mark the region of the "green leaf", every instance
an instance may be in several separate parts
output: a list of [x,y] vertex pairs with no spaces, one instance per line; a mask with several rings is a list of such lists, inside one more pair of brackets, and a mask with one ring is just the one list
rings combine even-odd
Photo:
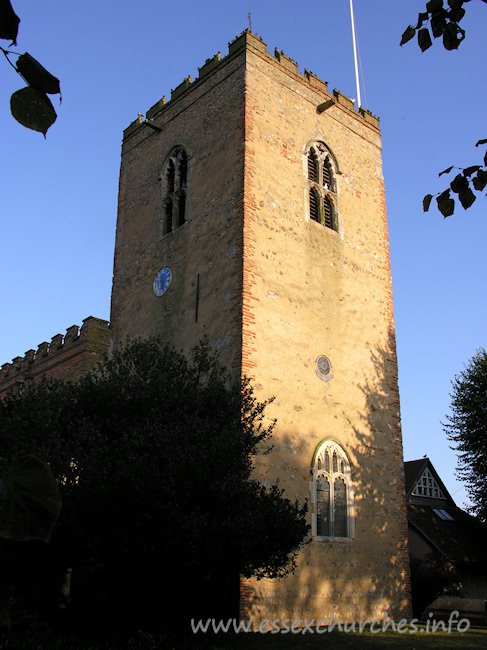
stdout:
[[400,44],[401,46],[411,40],[415,35],[416,31],[414,27],[410,26],[408,26],[406,30],[404,32],[402,36]]
[[11,5],[10,0],[0,0],[0,38],[11,40],[13,45],[17,45],[16,41],[18,32],[18,28],[20,20],[18,16],[15,13]]
[[443,8],[443,0],[429,0],[426,4],[426,9],[431,13]]
[[455,204],[454,200],[450,196],[450,191],[451,190],[447,189],[436,198],[437,204],[439,210],[445,218],[452,215],[454,212]]
[[17,59],[16,66],[18,71],[29,85],[38,90],[44,93],[55,94],[60,93],[60,84],[59,79],[50,74],[39,62],[26,52]]
[[487,139],[482,139],[478,141],[475,146],[477,147],[484,144],[487,144]]
[[470,187],[463,189],[459,194],[459,199],[462,205],[462,207],[466,210],[475,202],[476,198]]
[[443,44],[446,49],[450,51],[458,48],[461,42],[465,36],[465,32],[459,26],[454,23],[448,23],[445,28],[443,35]]
[[469,187],[467,179],[461,174],[459,174],[451,181],[450,186],[453,192],[458,193],[464,191]]
[[434,14],[431,19],[431,24],[432,32],[435,39],[442,35],[445,29],[446,25],[446,21],[443,15]]
[[429,16],[428,12],[423,12],[418,14],[418,22],[416,28],[416,30],[419,30],[422,26],[424,22],[428,20]]
[[465,9],[460,6],[456,8],[452,8],[450,12],[449,11],[449,16],[450,20],[456,23],[460,21],[464,16],[465,14]]
[[426,51],[430,47],[432,46],[432,42],[428,28],[423,28],[418,31],[418,43],[422,52]]
[[451,32],[448,28],[445,28],[443,35],[443,44],[446,50],[451,51],[455,49],[458,49],[460,42]]
[[423,198],[423,211],[426,212],[429,210],[430,204],[433,197],[433,195],[429,194]]
[[13,93],[10,102],[12,115],[19,123],[26,127],[43,133],[45,138],[48,129],[55,121],[57,116],[52,104],[47,95],[29,86]]
[[471,176],[474,172],[478,171],[481,167],[480,165],[475,165],[468,167],[463,170],[463,175],[466,177]]
[[485,187],[487,184],[487,171],[483,170],[479,170],[477,174],[477,176],[472,179],[472,183],[474,187],[477,191],[482,191]]
[[454,166],[453,165],[439,173],[439,176],[450,173]]

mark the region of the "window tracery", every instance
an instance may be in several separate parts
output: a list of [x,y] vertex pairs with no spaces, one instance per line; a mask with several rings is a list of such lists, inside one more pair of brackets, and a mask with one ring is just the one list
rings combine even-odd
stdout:
[[319,223],[330,229],[338,231],[338,221],[336,187],[336,176],[333,161],[329,151],[325,144],[321,142],[315,142],[309,148],[307,155],[307,170],[309,215],[310,219]]
[[318,537],[345,538],[353,537],[353,518],[352,514],[353,502],[350,465],[344,450],[334,441],[328,440],[320,444],[315,454],[312,472],[312,480],[313,526],[313,534]]
[[188,157],[183,147],[176,147],[171,153],[164,166],[161,178],[163,185],[163,235],[172,232],[185,223],[186,219],[187,184],[188,172]]

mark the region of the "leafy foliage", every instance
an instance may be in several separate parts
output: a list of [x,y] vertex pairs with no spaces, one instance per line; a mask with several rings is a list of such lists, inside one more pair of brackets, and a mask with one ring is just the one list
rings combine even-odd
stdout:
[[[423,53],[433,45],[431,33],[434,39],[441,37],[446,50],[456,50],[465,37],[465,31],[459,24],[466,12],[464,5],[471,0],[429,0],[426,4],[426,11],[419,13],[416,25],[409,25],[404,32],[400,42],[401,46],[410,41],[417,35],[418,45]],[[478,192],[482,192],[487,184],[487,152],[483,160],[483,165],[475,165],[465,168],[458,168],[461,173],[456,175],[447,189],[436,195],[437,207],[445,218],[452,215],[455,209],[455,201],[451,193],[457,194],[458,199],[465,210],[469,208],[475,202],[476,198],[472,188]],[[423,199],[423,211],[427,212],[434,196],[428,193]],[[455,166],[451,166],[438,175],[449,174]],[[476,146],[487,143],[486,139],[477,141]],[[480,0],[486,4],[487,0]]]
[[446,595],[463,597],[460,576],[453,563],[440,555],[432,553],[423,559],[416,558],[412,557],[410,562],[411,574],[411,590],[413,614],[416,618],[421,619],[424,611],[434,600],[440,596]]
[[446,416],[447,422],[444,427],[449,439],[455,443],[455,449],[459,452],[458,465],[458,470],[460,477],[466,480],[469,495],[474,504],[472,511],[483,521],[487,521],[487,352],[483,349],[479,349],[463,371],[452,381],[453,391],[451,395],[451,415]]
[[[436,39],[442,37],[443,45],[447,50],[456,50],[464,39],[466,34],[464,29],[459,24],[465,15],[466,11],[463,5],[471,1],[469,0],[429,0],[426,4],[426,11],[419,13],[416,25],[409,25],[403,33],[400,43],[401,46],[408,42],[417,36],[418,44],[422,52],[430,48],[433,43],[431,35]],[[487,2],[487,0],[482,0],[482,2]]]
[[[450,183],[450,187],[435,196],[438,208],[445,218],[453,214],[455,207],[455,200],[452,198],[451,193],[457,194],[458,199],[465,210],[469,208],[475,202],[476,198],[473,190],[480,193],[484,191],[487,185],[487,152],[485,152],[482,165],[474,165],[464,168],[459,168],[451,166],[439,173],[439,176],[451,173],[453,169],[457,169],[461,172],[456,175]],[[423,210],[427,212],[434,197],[430,193],[423,198]],[[487,143],[487,139],[481,139],[476,144],[476,148]]]
[[61,497],[53,475],[49,467],[31,454],[14,457],[10,466],[0,481],[0,537],[19,541],[38,540],[49,541],[61,507]]
[[[294,554],[307,535],[306,506],[287,500],[277,485],[267,488],[252,477],[255,454],[269,452],[273,423],[265,423],[265,404],[257,401],[248,382],[235,382],[227,375],[205,341],[194,348],[190,360],[155,339],[129,342],[122,350],[117,350],[99,370],[84,377],[78,385],[49,381],[26,388],[21,396],[10,395],[0,407],[0,447],[5,457],[27,450],[50,464],[63,496],[63,507],[51,543],[65,566],[99,566],[98,577],[109,582],[110,602],[116,616],[135,620],[138,614],[160,616],[162,595],[168,592],[179,611],[195,612],[238,589],[238,576],[280,577],[293,568]],[[101,592],[100,583],[92,591]]]
[[[25,127],[41,132],[45,137],[48,130],[56,119],[57,115],[47,94],[60,94],[60,81],[51,74],[35,59],[27,52],[19,56],[15,65],[11,62],[9,56],[12,52],[0,47],[8,62],[24,80],[28,86],[15,92],[11,98],[11,111],[14,118]],[[20,20],[13,10],[10,0],[0,0],[0,39],[12,40],[12,45],[16,45],[19,24]]]

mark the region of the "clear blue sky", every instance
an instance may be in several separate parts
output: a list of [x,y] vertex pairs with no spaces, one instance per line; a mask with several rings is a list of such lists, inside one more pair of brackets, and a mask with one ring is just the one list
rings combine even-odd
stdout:
[[[17,52],[27,51],[61,80],[63,103],[46,138],[17,124],[9,113],[9,95],[24,84],[8,65],[0,62],[0,172],[1,264],[0,366],[91,315],[109,320],[109,312],[122,129],[182,81],[218,51],[226,55],[228,42],[248,26],[247,12],[252,11],[252,30],[263,38],[271,52],[278,48],[320,77],[349,96],[355,97],[352,47],[348,0],[295,1],[287,0],[183,0],[178,3],[165,0],[114,1],[11,0],[21,21]],[[424,216],[421,205],[423,195],[445,189],[437,173],[451,164],[466,166],[481,160],[474,142],[487,136],[485,117],[487,93],[483,71],[487,6],[479,2],[469,3],[464,24],[468,35],[459,52],[448,53],[438,44],[423,55],[414,43],[399,48],[401,33],[425,6],[424,0],[354,0],[366,95],[361,102],[381,119],[384,170],[389,219],[405,460],[429,456],[459,505],[465,501],[464,489],[454,478],[456,458],[439,424],[449,409],[450,381],[479,346],[486,346],[486,201],[480,197],[472,209],[445,220],[434,210]]]

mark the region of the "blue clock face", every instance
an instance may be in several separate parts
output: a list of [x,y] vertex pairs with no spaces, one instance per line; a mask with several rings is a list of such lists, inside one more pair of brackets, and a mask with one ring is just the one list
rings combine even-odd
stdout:
[[169,267],[164,267],[157,273],[154,282],[153,286],[154,292],[157,296],[162,296],[166,292],[169,287],[172,277],[172,273]]

